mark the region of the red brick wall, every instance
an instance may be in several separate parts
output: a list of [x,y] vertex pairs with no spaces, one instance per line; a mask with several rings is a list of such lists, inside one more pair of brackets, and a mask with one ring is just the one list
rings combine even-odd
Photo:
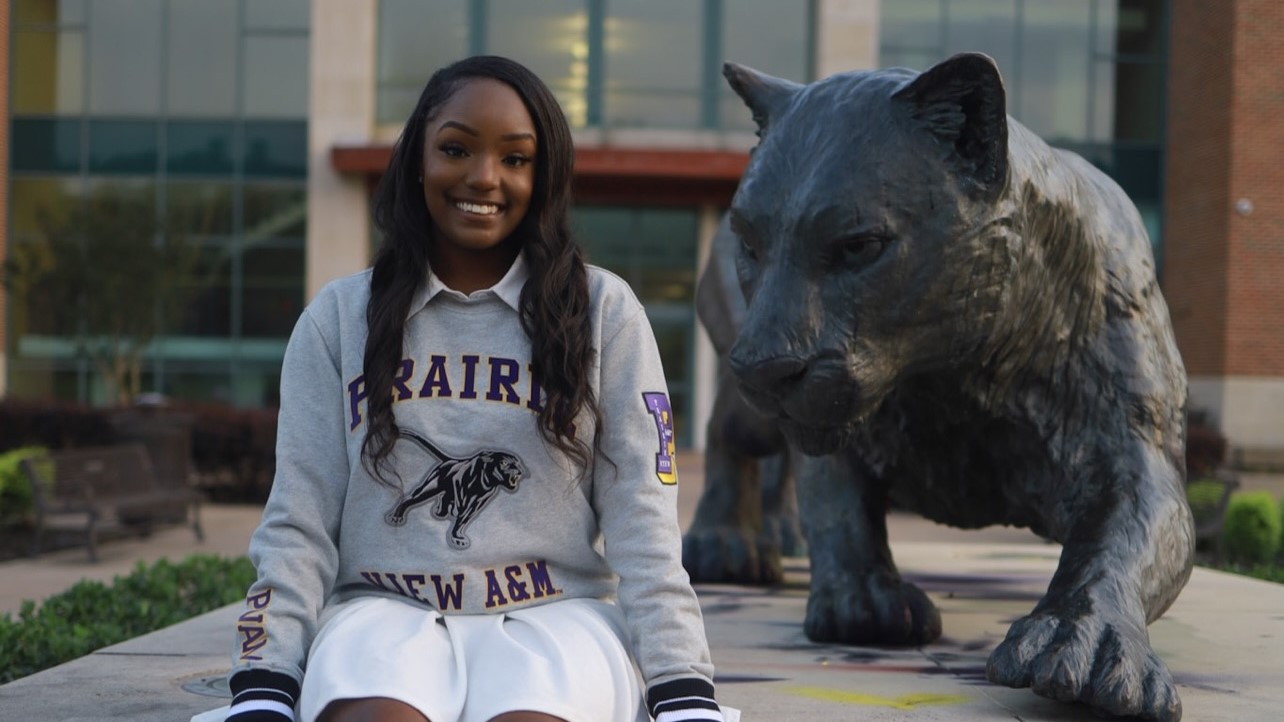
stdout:
[[1172,0],[1170,58],[1169,56],[1163,288],[1170,310],[1177,342],[1189,375],[1224,375],[1228,352],[1227,334],[1229,266],[1230,198],[1234,36],[1236,0]]
[[1246,215],[1232,211],[1229,217],[1229,267],[1226,374],[1258,376],[1284,376],[1284,158],[1284,3],[1279,0],[1238,0],[1234,20],[1235,39],[1233,57],[1234,96],[1231,108],[1231,162],[1230,193],[1232,206],[1242,198],[1252,203],[1252,211]]
[[[9,0],[0,0],[0,265],[6,258],[8,243],[7,235],[8,223],[7,209],[8,191],[9,139],[8,135],[9,125],[9,84],[10,4]],[[0,357],[4,357],[7,346],[6,333],[7,319],[6,304],[7,292],[0,287]],[[5,396],[6,386],[3,368],[0,368],[0,397]]]

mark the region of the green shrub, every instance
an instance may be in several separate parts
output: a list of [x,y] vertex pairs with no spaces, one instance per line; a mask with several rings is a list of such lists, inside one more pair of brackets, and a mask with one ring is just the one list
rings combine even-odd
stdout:
[[1186,492],[1189,505],[1197,527],[1210,520],[1218,510],[1224,490],[1222,482],[1210,479],[1198,479],[1189,482],[1186,486]]
[[1280,545],[1281,529],[1280,512],[1274,499],[1268,491],[1237,493],[1231,498],[1224,522],[1223,533],[1224,550],[1231,562],[1252,564],[1266,563],[1273,560]]
[[0,617],[0,685],[7,682],[91,653],[96,650],[170,625],[239,600],[256,576],[252,565],[246,557],[230,559],[208,555],[194,555],[177,564],[162,559],[149,568],[141,562],[129,576],[117,576],[109,586],[93,580],[82,580],[64,592],[47,598],[37,611],[34,602],[25,602],[16,621],[7,613]]
[[30,484],[19,465],[22,460],[29,457],[43,455],[47,449],[37,446],[29,446],[11,450],[0,454],[0,523],[6,523],[23,518],[32,511],[34,502]]

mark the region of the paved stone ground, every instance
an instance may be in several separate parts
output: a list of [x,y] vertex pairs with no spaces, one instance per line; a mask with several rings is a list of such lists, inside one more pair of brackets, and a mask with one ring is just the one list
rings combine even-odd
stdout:
[[[1021,530],[1002,528],[977,531],[954,530],[899,513],[888,520],[895,556],[904,574],[924,588],[943,612],[944,637],[918,650],[812,644],[802,634],[808,580],[806,560],[789,560],[786,583],[769,589],[716,584],[698,586],[716,666],[720,701],[744,711],[744,720],[874,721],[895,720],[1012,720],[1057,722],[1100,719],[1084,707],[1046,701],[1026,691],[997,687],[984,681],[984,661],[1013,619],[1027,612],[1042,594],[1061,550]],[[228,666],[228,635],[237,611],[234,605],[0,687],[0,720],[135,720],[139,722],[186,722],[191,716],[226,703],[222,680]],[[1221,722],[1284,719],[1284,586],[1198,568],[1172,609],[1149,628],[1153,645],[1172,670],[1184,702],[1186,720]],[[0,563],[0,614],[26,595],[42,598],[85,576],[106,578],[129,571],[138,559],[180,558],[193,551],[240,554],[259,515],[255,507],[209,506],[205,512],[207,542],[197,545],[189,529],[166,530],[145,541],[118,541],[103,546],[101,564],[89,565],[82,549],[62,551],[36,561]],[[689,523],[700,488],[698,458],[683,458],[682,523]]]

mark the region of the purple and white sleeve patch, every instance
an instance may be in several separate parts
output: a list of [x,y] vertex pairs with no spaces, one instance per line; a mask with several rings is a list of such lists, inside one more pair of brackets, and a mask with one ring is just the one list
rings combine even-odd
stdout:
[[656,474],[661,483],[668,485],[677,484],[676,455],[676,447],[671,406],[667,394],[660,392],[644,392],[642,395],[647,409],[655,421],[658,437],[659,450],[656,456]]

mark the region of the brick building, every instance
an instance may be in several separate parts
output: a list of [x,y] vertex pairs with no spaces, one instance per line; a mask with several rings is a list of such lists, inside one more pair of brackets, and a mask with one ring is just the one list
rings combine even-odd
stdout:
[[1203,412],[1229,438],[1237,464],[1284,463],[1284,282],[1284,193],[1284,19],[1284,4],[1275,0],[1174,0],[1172,13],[1165,202],[1163,287],[1189,377],[1191,408]]

